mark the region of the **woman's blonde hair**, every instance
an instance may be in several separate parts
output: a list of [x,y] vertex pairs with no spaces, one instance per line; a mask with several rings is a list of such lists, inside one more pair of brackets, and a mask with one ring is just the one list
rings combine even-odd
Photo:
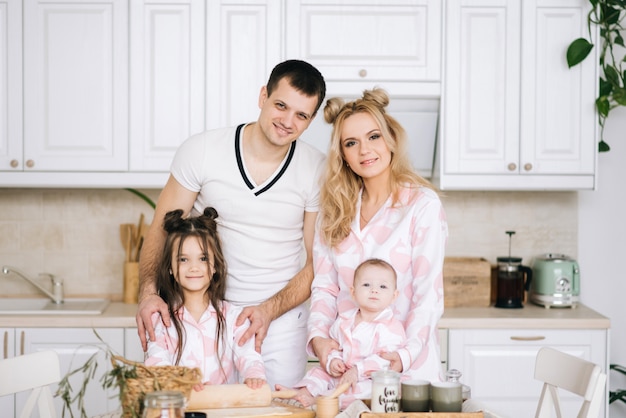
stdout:
[[356,204],[359,192],[363,185],[361,177],[355,174],[345,162],[341,144],[341,134],[344,122],[351,116],[357,113],[368,113],[373,117],[380,129],[383,138],[391,153],[391,185],[392,203],[397,205],[401,186],[418,187],[424,186],[434,190],[433,185],[417,174],[414,170],[408,156],[407,139],[406,132],[396,119],[387,114],[385,109],[389,103],[389,97],[385,90],[378,88],[371,90],[365,90],[362,97],[347,103],[341,98],[330,98],[323,111],[326,122],[333,124],[331,138],[320,195],[321,235],[327,245],[335,247],[349,235],[351,222],[356,215]]

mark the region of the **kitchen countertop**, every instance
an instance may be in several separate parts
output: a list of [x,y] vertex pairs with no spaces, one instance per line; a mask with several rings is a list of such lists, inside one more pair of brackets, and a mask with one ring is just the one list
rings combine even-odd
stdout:
[[[576,308],[554,308],[548,309],[527,303],[522,309],[505,309],[492,307],[472,308],[446,308],[443,316],[439,324],[439,329],[463,329],[484,328],[531,329],[610,329],[610,319],[587,307],[579,304]],[[135,314],[138,307],[134,304],[126,304],[119,302],[112,302],[102,315],[97,315],[0,315],[0,327],[67,327],[105,328],[109,327],[136,328]]]
[[610,329],[610,319],[580,303],[576,308],[552,308],[548,309],[528,303],[521,309],[508,309],[491,307],[475,308],[446,308],[439,324],[439,329],[471,329],[476,328],[509,329]]

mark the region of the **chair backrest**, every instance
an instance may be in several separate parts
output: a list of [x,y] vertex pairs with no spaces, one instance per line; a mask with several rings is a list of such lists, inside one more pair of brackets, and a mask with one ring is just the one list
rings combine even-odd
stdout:
[[602,372],[600,366],[572,355],[548,347],[544,347],[539,350],[536,359],[534,378],[544,383],[535,418],[549,418],[555,411],[557,418],[561,417],[560,403],[557,389],[561,388],[582,397],[582,405],[577,418],[597,418],[600,412],[606,379],[606,374]]
[[31,390],[30,394],[21,413],[19,418],[29,418],[37,404],[40,418],[57,418],[49,385],[61,381],[60,366],[58,355],[55,351],[48,350],[6,359],[0,361],[0,396]]

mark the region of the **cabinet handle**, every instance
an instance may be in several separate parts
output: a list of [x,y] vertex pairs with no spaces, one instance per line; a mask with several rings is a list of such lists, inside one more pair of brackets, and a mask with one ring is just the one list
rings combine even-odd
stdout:
[[30,168],[34,167],[35,164],[33,160],[31,159],[30,159],[26,161],[26,167]]
[[514,163],[509,163],[507,167],[509,171],[515,171],[517,169],[517,165]]
[[21,331],[20,340],[20,355],[24,355],[25,336],[25,332],[23,331]]
[[359,74],[360,77],[363,78],[367,76],[367,70],[363,69],[361,69],[358,74]]
[[531,171],[533,167],[531,163],[526,163],[524,166],[524,170],[527,171]]
[[8,331],[5,331],[4,333],[3,346],[3,358],[6,359],[8,358]]
[[19,164],[18,160],[14,159],[13,158],[10,162],[10,166],[13,168],[17,168]]
[[514,341],[540,341],[545,339],[545,336],[511,336],[510,339]]

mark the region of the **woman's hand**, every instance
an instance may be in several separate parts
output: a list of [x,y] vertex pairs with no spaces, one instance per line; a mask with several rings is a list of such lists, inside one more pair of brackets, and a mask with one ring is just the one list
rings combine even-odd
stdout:
[[390,361],[390,365],[389,368],[397,372],[402,373],[403,369],[403,367],[400,355],[396,352],[383,352],[378,355],[384,359]]
[[244,380],[244,384],[246,384],[249,388],[254,389],[258,389],[265,385],[266,384],[266,380],[265,379],[257,378],[248,378]]
[[340,348],[337,342],[329,338],[318,337],[314,337],[311,341],[311,345],[314,353],[319,360],[321,366],[324,370],[328,370],[327,369],[326,365],[329,353],[333,350],[339,350]]
[[138,329],[138,333],[144,353],[147,351],[147,347],[146,332],[147,332],[150,340],[155,341],[154,329],[151,318],[153,313],[159,312],[163,322],[166,327],[169,327],[170,323],[170,318],[168,306],[158,294],[151,294],[142,299],[139,304],[136,316],[136,321]]

